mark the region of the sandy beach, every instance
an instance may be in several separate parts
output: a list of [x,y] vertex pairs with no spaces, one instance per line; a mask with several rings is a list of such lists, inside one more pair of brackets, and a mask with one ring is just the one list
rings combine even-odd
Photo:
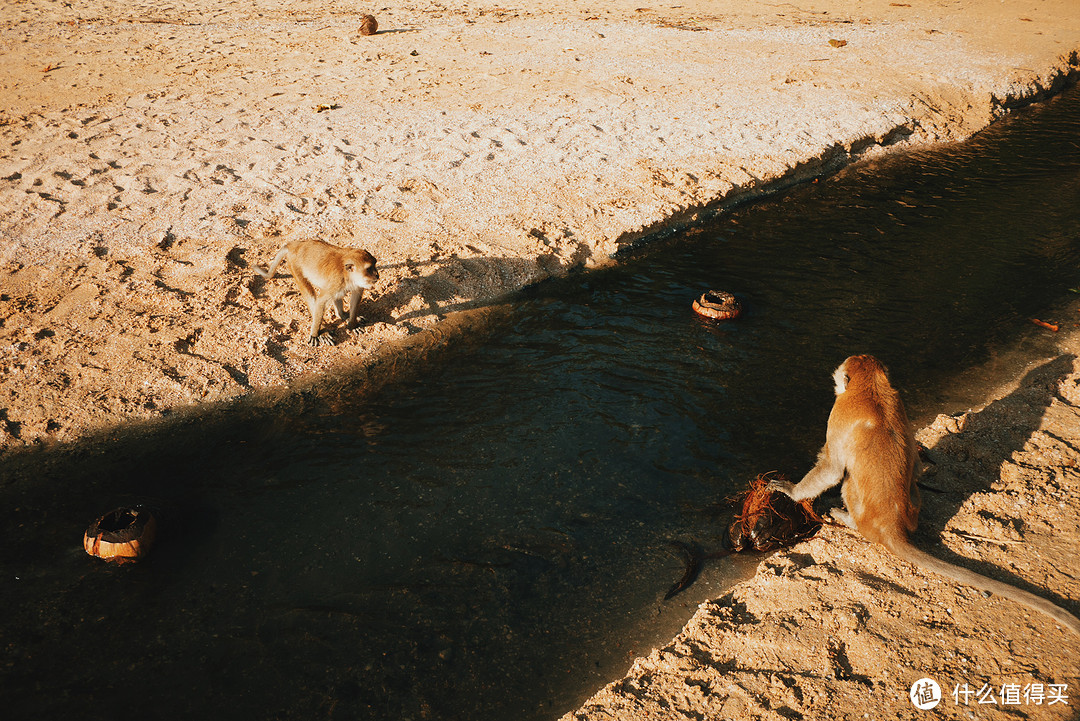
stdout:
[[[7,3],[0,17],[0,413],[0,446],[71,440],[88,430],[286,384],[337,365],[362,366],[383,348],[431,328],[453,310],[482,305],[533,282],[607,262],[618,249],[690,222],[702,212],[821,173],[883,148],[966,137],[1012,107],[1043,97],[1076,71],[1080,21],[1069,0],[924,4],[895,2],[784,4],[700,1],[669,5],[559,3],[519,7],[455,2],[372,8],[336,3],[61,3],[33,0]],[[306,308],[287,276],[264,282],[252,272],[289,239],[314,238],[366,248],[379,259],[383,281],[364,300],[365,327],[357,339],[336,328],[337,347],[311,349],[303,343]],[[375,13],[381,31],[368,37],[358,32],[361,13]]]
[[[1058,93],[1080,74],[1080,17],[1074,0],[1008,0],[745,2],[726,0],[554,2],[513,6],[455,0],[372,7],[340,2],[253,0],[241,3],[8,0],[0,11],[0,449],[15,455],[191,407],[295,386],[334,368],[366,368],[421,338],[454,331],[453,312],[488,305],[531,283],[610,263],[619,250],[679,228],[726,206],[828,173],[854,160],[921,144],[962,140],[1013,109]],[[1071,688],[1070,703],[1025,708],[1032,718],[1075,718],[1080,645],[1044,619],[916,571],[838,530],[826,534],[764,563],[757,578],[700,609],[680,638],[636,663],[627,678],[604,690],[572,718],[854,718],[911,716],[906,694],[914,668],[950,678],[1034,679]],[[941,478],[966,490],[965,502],[928,521],[955,553],[1023,577],[1075,611],[1080,484],[1079,367],[1066,354],[1080,345],[1074,337],[1061,339],[1062,355],[1001,392],[999,400],[962,418],[943,417],[921,432]],[[378,258],[381,280],[360,306],[365,323],[355,337],[333,321],[334,346],[307,346],[308,312],[290,277],[257,277],[283,243],[303,237],[367,249]],[[369,12],[379,20],[378,34],[360,35],[360,17]],[[977,709],[981,718],[1014,717],[999,707]],[[872,591],[877,605],[851,601]],[[909,637],[914,616],[924,639]]]

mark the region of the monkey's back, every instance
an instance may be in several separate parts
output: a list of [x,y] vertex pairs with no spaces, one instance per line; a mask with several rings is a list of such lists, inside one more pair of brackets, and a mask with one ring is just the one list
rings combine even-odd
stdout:
[[845,392],[838,397],[829,422],[846,428],[844,457],[849,460],[842,492],[845,503],[859,531],[871,541],[883,543],[884,535],[899,527],[911,532],[916,528],[919,505],[917,490],[912,479],[915,454],[914,441],[903,405],[880,365],[875,363],[863,373],[853,375]]
[[315,289],[334,296],[344,290],[344,271],[340,255],[342,250],[324,241],[313,239],[306,239],[289,242],[288,266],[295,279],[302,278]]

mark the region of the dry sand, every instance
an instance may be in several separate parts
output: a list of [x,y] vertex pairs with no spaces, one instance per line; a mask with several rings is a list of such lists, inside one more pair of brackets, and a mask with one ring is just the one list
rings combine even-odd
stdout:
[[[1015,105],[1041,97],[1079,67],[1080,19],[1073,0],[963,0],[934,3],[816,1],[802,4],[691,0],[677,4],[557,2],[513,7],[455,0],[381,8],[323,1],[175,2],[8,0],[0,10],[0,447],[74,438],[87,430],[286,383],[340,364],[363,367],[381,347],[423,331],[454,310],[488,303],[529,283],[606,261],[616,250],[736,199],[824,171],[881,146],[963,138]],[[310,349],[303,343],[306,309],[287,276],[264,282],[252,273],[286,241],[304,236],[367,248],[380,259],[384,280],[363,308],[368,322],[358,339],[337,330],[338,347]],[[358,34],[363,11],[379,17],[378,35]]]
[[[854,158],[909,144],[963,139],[1008,110],[1058,90],[1080,70],[1080,17],[1075,0],[962,0],[759,2],[739,0],[552,2],[506,7],[483,1],[420,2],[390,7],[327,1],[178,2],[5,0],[0,15],[0,448],[69,441],[116,424],[302,381],[333,367],[365,368],[418,337],[437,336],[452,311],[490,304],[523,285],[607,262],[614,252],[730,203],[835,169]],[[1044,621],[911,570],[840,532],[832,532],[766,564],[756,580],[701,610],[680,640],[635,665],[635,675],[602,693],[581,718],[794,718],[903,716],[911,668],[958,680],[1005,682],[1014,676],[1073,685],[1070,706],[1020,707],[1035,718],[1069,718],[1076,707],[1078,646]],[[945,419],[922,434],[940,455],[938,473],[961,484],[929,529],[960,528],[980,541],[945,533],[950,548],[1027,578],[1034,588],[1076,598],[1078,400],[1071,368],[1010,397],[1009,438],[995,437],[989,409],[972,415],[961,430]],[[262,281],[251,272],[288,240],[304,236],[364,247],[379,257],[384,281],[365,301],[366,326],[357,338],[334,325],[337,347],[305,346],[306,311],[289,277]],[[381,32],[360,36],[360,14],[376,14]]]

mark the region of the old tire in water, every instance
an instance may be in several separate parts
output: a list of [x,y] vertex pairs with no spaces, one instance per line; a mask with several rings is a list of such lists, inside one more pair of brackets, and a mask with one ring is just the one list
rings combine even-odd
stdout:
[[730,293],[722,291],[709,290],[693,303],[693,309],[701,316],[716,320],[726,320],[738,317],[741,312],[741,306],[738,300]]
[[110,562],[124,563],[138,560],[148,552],[156,534],[156,520],[150,511],[141,507],[124,507],[111,511],[94,521],[84,535],[84,547],[87,553]]

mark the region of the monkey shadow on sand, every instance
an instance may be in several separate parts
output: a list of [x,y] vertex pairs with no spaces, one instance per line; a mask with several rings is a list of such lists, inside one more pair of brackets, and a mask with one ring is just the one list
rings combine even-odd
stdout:
[[[518,291],[552,279],[563,278],[584,267],[593,252],[585,242],[567,246],[557,253],[553,250],[529,257],[483,255],[480,249],[466,245],[467,250],[478,254],[466,258],[454,253],[419,260],[411,258],[377,265],[382,277],[363,295],[359,309],[359,327],[378,322],[402,326],[414,334],[418,329],[411,321],[431,316],[440,321],[450,314],[505,305],[509,296]],[[265,298],[273,281],[265,277],[262,269],[257,267],[245,284],[255,298]],[[343,324],[324,316],[321,328],[339,343],[347,338]],[[280,304],[282,297],[301,295],[296,280],[292,278],[275,297]],[[271,356],[285,364],[285,349],[272,342],[267,349]],[[241,257],[244,250],[235,248],[229,259],[239,267],[246,268],[250,265]],[[290,267],[284,264],[275,268],[274,278],[291,278]]]
[[[1022,450],[1039,430],[1047,430],[1044,419],[1055,397],[1067,403],[1059,394],[1059,385],[1074,369],[1075,356],[1065,353],[1028,372],[1015,390],[978,411],[959,415],[946,422],[950,431],[927,450],[926,456],[930,463],[919,480],[922,503],[918,527],[912,537],[912,542],[938,558],[1029,591],[1075,611],[1079,610],[1077,601],[1060,597],[992,563],[980,562],[952,552],[940,540],[950,519],[956,516],[971,495],[1007,485],[1001,472],[1012,461],[1013,453]],[[993,523],[1023,531],[1023,518],[997,516],[994,511],[984,510],[978,513]]]
[[[387,284],[385,290],[366,304],[365,315],[369,320],[397,323],[406,322],[427,316],[441,317],[454,312],[503,304],[512,289],[524,288],[554,277],[563,277],[583,266],[592,253],[585,244],[581,244],[566,258],[550,253],[533,258],[480,256],[465,258],[456,255],[429,261],[407,261],[381,266],[383,270],[406,269],[402,277]],[[434,270],[421,274],[419,269],[434,266]]]

